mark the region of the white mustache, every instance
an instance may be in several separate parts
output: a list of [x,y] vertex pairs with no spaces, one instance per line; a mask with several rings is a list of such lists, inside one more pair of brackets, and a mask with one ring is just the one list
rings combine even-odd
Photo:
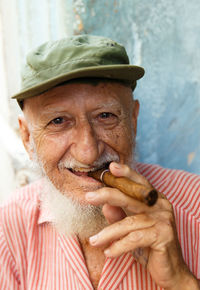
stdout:
[[71,169],[77,171],[80,169],[91,170],[95,170],[103,166],[104,164],[109,163],[113,161],[115,162],[119,162],[119,155],[118,157],[117,153],[103,153],[98,160],[97,160],[91,164],[85,164],[78,161],[73,157],[71,156],[66,159],[67,160],[61,161],[59,162],[58,167],[60,169],[65,169],[63,168]]

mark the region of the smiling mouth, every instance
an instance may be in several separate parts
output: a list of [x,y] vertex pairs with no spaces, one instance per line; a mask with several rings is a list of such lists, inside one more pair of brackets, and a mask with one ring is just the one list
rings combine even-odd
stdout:
[[94,167],[86,168],[80,167],[68,168],[68,170],[77,176],[88,176],[89,178],[89,173],[95,171],[105,168],[106,169],[108,169],[109,165],[112,162],[109,162],[105,163],[98,167]]

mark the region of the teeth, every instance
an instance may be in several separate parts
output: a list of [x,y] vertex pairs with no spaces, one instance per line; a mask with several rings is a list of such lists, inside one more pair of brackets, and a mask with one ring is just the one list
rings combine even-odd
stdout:
[[88,172],[93,171],[96,169],[92,168],[72,168],[72,171],[77,172]]

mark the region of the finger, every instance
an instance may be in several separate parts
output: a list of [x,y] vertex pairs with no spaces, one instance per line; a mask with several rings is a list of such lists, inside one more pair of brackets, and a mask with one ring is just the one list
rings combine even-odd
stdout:
[[108,257],[117,257],[125,253],[136,250],[138,248],[142,248],[151,247],[151,246],[155,241],[157,236],[153,228],[145,228],[147,229],[139,230],[130,233],[121,239],[115,242],[108,248],[104,251],[104,254]]
[[90,238],[90,244],[93,246],[104,246],[109,244],[114,241],[122,238],[126,235],[133,231],[137,231],[142,229],[151,227],[155,225],[156,221],[143,214],[144,215],[137,215],[129,217],[124,218],[124,219],[109,226],[105,228],[100,232],[96,235]]
[[162,193],[158,192],[158,199],[156,203],[156,204],[151,207],[149,207],[149,212],[154,212],[156,210],[160,210],[160,209],[168,211],[173,211],[173,207],[172,205]]
[[158,221],[156,222],[161,222],[165,223],[169,225],[173,225],[175,223],[175,219],[174,216],[173,211],[163,210],[158,210],[160,211],[150,212],[148,213],[148,217],[152,218],[153,219]]
[[86,193],[85,197],[87,201],[91,204],[98,206],[99,205],[103,205],[107,203],[112,206],[115,206],[123,208],[132,213],[137,213],[148,212],[149,208],[146,204],[139,201],[126,195],[119,190],[115,188],[104,187],[99,189],[94,192],[90,192]]
[[[147,187],[151,188],[150,189],[154,188],[145,177],[140,174],[135,170],[131,169],[131,168],[124,164],[120,164],[115,162],[112,162],[109,167],[112,174],[119,177],[126,177],[132,180],[137,183],[144,185]],[[157,191],[160,199],[167,199],[164,194]],[[159,203],[162,204],[162,203],[163,202]]]
[[108,205],[110,204],[105,204],[102,209],[102,211],[105,217],[109,224],[111,224],[121,220],[126,217],[126,215],[124,211],[123,212],[122,208],[114,206]]
[[135,170],[132,169],[128,166],[127,165],[114,162],[112,162],[109,167],[110,170],[113,175],[120,177],[125,177],[129,178],[134,181],[138,183],[142,184],[148,187],[152,188],[152,186],[145,177],[140,174]]
[[99,189],[94,192],[90,192],[86,193],[85,197],[87,201],[91,204],[98,206],[99,205],[103,205],[107,203],[112,206],[119,207],[123,208],[123,209],[127,215],[144,213],[148,213],[158,211],[162,209],[163,210],[173,211],[173,207],[167,199],[159,198],[158,199],[155,205],[154,205],[150,207],[143,203],[131,197],[126,195],[117,189],[116,188],[102,187],[104,188]]
[[122,238],[112,243],[104,252],[107,257],[116,257],[124,253],[131,251],[133,251],[138,248],[144,248],[148,247],[155,251],[160,253],[168,256],[170,252],[174,254],[174,249],[177,254],[177,248],[178,250],[177,244],[174,248],[172,241],[177,241],[173,228],[169,225],[165,223],[161,222],[154,225],[154,226],[136,230],[131,232]]

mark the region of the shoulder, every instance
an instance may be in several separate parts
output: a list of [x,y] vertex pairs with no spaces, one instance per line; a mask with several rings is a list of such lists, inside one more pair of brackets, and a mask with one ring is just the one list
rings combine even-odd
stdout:
[[26,186],[19,189],[14,192],[9,200],[3,203],[0,207],[0,223],[2,227],[5,231],[15,231],[18,227],[18,229],[26,225],[31,221],[33,224],[33,220],[37,220],[39,212],[39,194],[41,190],[42,186],[42,181],[38,181]]
[[2,264],[2,275],[3,279],[9,277],[9,285],[15,284],[18,290],[18,283],[20,283],[20,277],[21,269],[25,274],[26,270],[27,252],[30,244],[29,240],[33,241],[33,237],[36,230],[39,212],[39,194],[41,190],[42,181],[39,181],[19,189],[15,191],[12,195],[10,199],[0,206],[0,264]]
[[169,201],[173,204],[174,208],[178,208],[185,211],[188,211],[198,219],[200,218],[199,208],[200,206],[200,176],[195,174],[183,171],[184,170],[168,169],[164,168],[158,165],[147,164],[137,163],[137,170],[148,179],[151,184],[158,190],[164,194],[165,194]]

